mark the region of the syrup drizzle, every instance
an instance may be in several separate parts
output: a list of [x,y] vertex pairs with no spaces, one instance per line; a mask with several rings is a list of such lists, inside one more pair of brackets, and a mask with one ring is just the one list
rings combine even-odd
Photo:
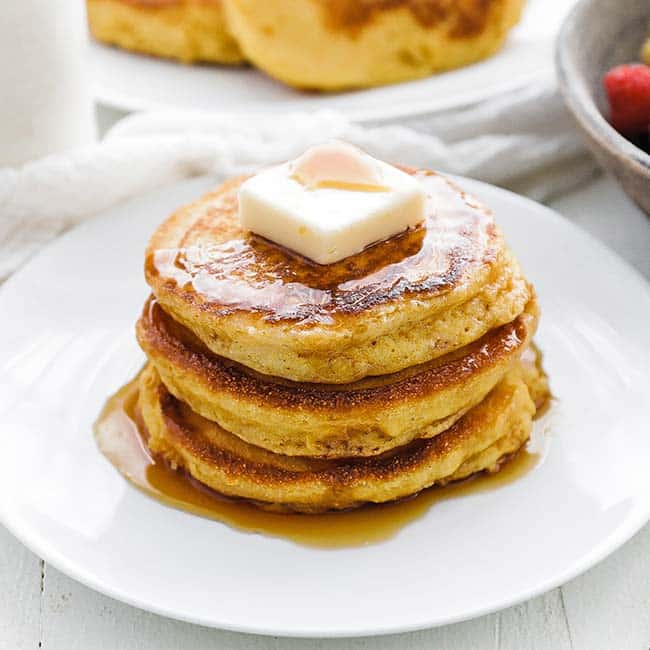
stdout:
[[291,320],[306,323],[334,324],[336,315],[356,312],[395,300],[405,295],[426,296],[448,291],[474,277],[483,266],[494,262],[501,244],[495,234],[493,214],[441,176],[428,172],[412,170],[427,192],[425,227],[420,226],[368,247],[358,254],[329,265],[319,265],[241,228],[237,214],[238,208],[236,186],[223,188],[218,194],[205,201],[199,214],[175,248],[157,248],[148,252],[145,265],[149,278],[158,277],[209,304],[212,313],[228,314],[238,310],[259,312],[269,321]]
[[377,505],[369,505],[353,510],[321,514],[290,514],[265,511],[246,501],[228,498],[204,486],[181,471],[175,471],[166,463],[151,457],[137,423],[136,412],[138,381],[137,377],[108,400],[95,426],[96,441],[103,454],[130,483],[148,495],[166,505],[221,522],[239,531],[283,538],[304,546],[327,548],[363,546],[377,543],[390,538],[423,515],[438,502],[496,490],[515,481],[536,467],[541,459],[543,453],[521,450],[495,474],[482,474],[444,487],[425,490],[415,496],[395,502]]

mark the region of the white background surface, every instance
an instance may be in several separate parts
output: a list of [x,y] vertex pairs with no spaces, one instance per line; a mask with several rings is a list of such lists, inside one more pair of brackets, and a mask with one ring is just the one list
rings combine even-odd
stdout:
[[[650,526],[646,528],[630,542],[599,566],[561,588],[523,605],[473,621],[424,632],[382,638],[331,641],[274,639],[221,632],[163,619],[116,602],[81,586],[43,563],[23,547],[4,530],[0,528],[0,649],[37,648],[74,650],[78,648],[236,648],[354,648],[445,648],[556,649],[574,648],[587,650],[649,648],[650,642]],[[606,242],[650,278],[650,222],[625,198],[612,181],[603,178],[551,205]]]

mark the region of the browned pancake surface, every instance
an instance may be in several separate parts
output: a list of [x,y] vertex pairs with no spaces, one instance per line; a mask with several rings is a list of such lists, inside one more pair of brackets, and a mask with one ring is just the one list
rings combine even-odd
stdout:
[[185,404],[168,393],[152,365],[148,366],[141,377],[139,405],[152,452],[160,454],[174,466],[183,468],[198,480],[222,493],[295,510],[311,512],[352,507],[368,501],[383,502],[413,494],[428,486],[462,477],[476,471],[497,468],[502,458],[516,451],[528,437],[535,407],[518,371],[508,374],[485,399],[445,432],[431,439],[415,441],[394,451],[370,458],[329,460],[279,455],[249,444],[196,414]]
[[319,265],[242,229],[238,217],[237,191],[243,179],[233,179],[199,203],[171,217],[154,235],[147,250],[146,275],[155,292],[174,292],[184,300],[215,314],[227,314],[237,310],[261,312],[267,320],[286,319],[304,322],[325,320],[337,314],[359,314],[376,306],[401,300],[406,296],[425,298],[442,294],[474,279],[477,274],[487,274],[502,245],[490,212],[444,178],[432,172],[407,169],[409,173],[416,175],[429,195],[425,222],[423,226],[367,248],[363,252],[331,265]]
[[490,17],[493,3],[491,0],[324,0],[319,0],[327,18],[327,23],[334,29],[349,30],[353,35],[366,26],[383,13],[404,7],[409,10],[418,23],[427,28],[443,23],[449,23],[448,36],[455,38],[466,38],[478,34],[483,30]]
[[145,351],[154,357],[162,356],[173,362],[180,372],[185,371],[201,378],[217,391],[224,391],[243,400],[261,401],[270,406],[289,409],[297,408],[318,411],[335,411],[373,406],[384,408],[401,401],[417,398],[455,386],[460,386],[489,368],[511,362],[525,347],[536,329],[537,307],[534,302],[514,321],[493,330],[475,342],[452,353],[423,364],[389,375],[366,378],[350,384],[324,384],[296,382],[259,373],[238,363],[213,354],[186,328],[172,319],[160,306],[152,296],[146,303],[137,328],[139,340]]

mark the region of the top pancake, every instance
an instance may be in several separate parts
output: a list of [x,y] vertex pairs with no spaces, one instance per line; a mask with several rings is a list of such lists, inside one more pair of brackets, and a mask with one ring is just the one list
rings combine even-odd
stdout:
[[[243,363],[261,372],[299,381],[338,383],[354,381],[368,375],[384,374],[429,360],[475,340],[494,327],[513,320],[526,305],[530,294],[516,263],[506,250],[490,211],[447,180],[431,171],[405,170],[415,175],[428,194],[426,217],[423,226],[367,248],[360,253],[328,266],[317,264],[244,230],[239,223],[237,192],[243,178],[232,179],[198,201],[177,211],[155,231],[146,252],[145,276],[160,304],[170,315],[194,332],[213,352]],[[431,332],[416,331],[432,319],[439,320],[450,308],[459,311],[464,304],[470,312],[457,317],[467,337],[458,331],[431,345]],[[406,349],[395,336],[410,339]],[[479,304],[469,305],[483,291]]]

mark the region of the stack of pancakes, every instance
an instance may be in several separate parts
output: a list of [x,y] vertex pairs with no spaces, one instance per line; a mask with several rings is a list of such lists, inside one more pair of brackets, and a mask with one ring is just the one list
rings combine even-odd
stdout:
[[547,385],[531,340],[539,317],[534,292],[505,244],[490,211],[444,178],[430,171],[404,169],[415,176],[428,195],[424,224],[331,265],[321,266],[242,229],[238,217],[238,190],[243,178],[230,180],[212,193],[176,212],[155,231],[146,253],[145,274],[152,291],[137,326],[138,339],[149,360],[140,378],[139,411],[151,452],[223,495],[246,498],[270,509],[315,512],[394,500],[485,470],[495,471],[528,440],[534,413],[547,396]]
[[491,55],[501,47],[509,31],[519,20],[524,0],[263,0],[87,0],[89,25],[94,38],[127,49],[189,62],[206,61],[229,64],[249,61],[272,76],[292,86],[328,90],[379,85],[426,76],[434,72],[466,65]]

